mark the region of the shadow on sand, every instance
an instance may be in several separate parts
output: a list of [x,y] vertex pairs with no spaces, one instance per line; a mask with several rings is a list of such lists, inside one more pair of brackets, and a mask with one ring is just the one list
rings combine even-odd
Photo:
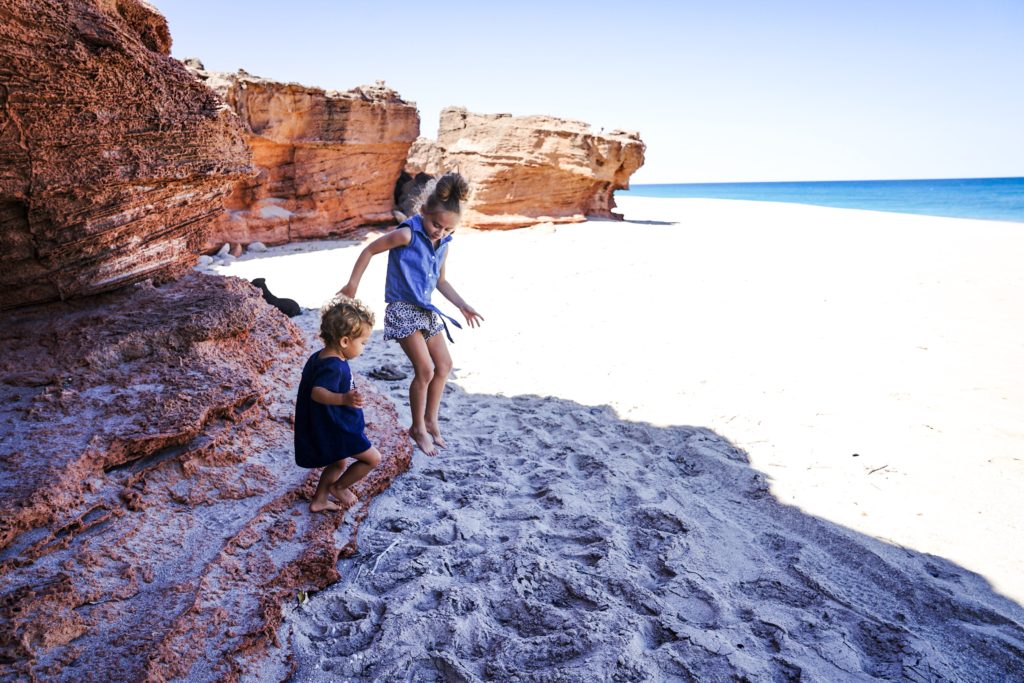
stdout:
[[[750,466],[747,454],[713,431],[698,427],[660,427],[619,419],[613,410],[551,397],[470,394],[450,383],[443,410],[449,447],[434,459],[417,453],[413,467],[376,500],[363,526],[360,553],[338,565],[343,579],[294,612],[278,634],[299,656],[295,682],[327,676],[364,680],[697,681],[1024,680],[1024,609],[994,591],[984,578],[941,558],[895,546],[807,514],[774,498],[764,475]],[[378,383],[400,407],[405,400],[406,382]]]

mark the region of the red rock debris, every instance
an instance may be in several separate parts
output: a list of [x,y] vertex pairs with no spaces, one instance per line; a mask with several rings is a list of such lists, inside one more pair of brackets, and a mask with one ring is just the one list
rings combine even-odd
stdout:
[[275,643],[284,605],[300,591],[319,590],[336,580],[338,555],[356,551],[356,531],[372,499],[411,463],[411,448],[390,403],[367,390],[367,431],[386,459],[356,490],[361,501],[344,526],[339,514],[310,515],[307,505],[319,473],[294,466],[291,420],[295,390],[307,346],[296,328],[244,281],[193,274],[166,286],[141,285],[91,298],[0,313],[0,428],[4,436],[0,450],[0,667],[18,679],[78,681],[197,680],[234,680],[257,667]]

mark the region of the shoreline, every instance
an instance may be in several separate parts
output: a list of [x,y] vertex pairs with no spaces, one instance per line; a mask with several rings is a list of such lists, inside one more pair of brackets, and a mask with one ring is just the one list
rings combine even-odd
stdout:
[[[728,201],[751,201],[912,215],[1017,223],[1024,223],[1024,177],[1000,177],[996,178],[969,178],[865,180],[795,181],[705,183],[631,183],[630,189],[616,191],[615,199],[714,199]],[[684,190],[693,191],[695,187],[701,190],[688,197]],[[964,206],[970,206],[973,213],[965,213]]]

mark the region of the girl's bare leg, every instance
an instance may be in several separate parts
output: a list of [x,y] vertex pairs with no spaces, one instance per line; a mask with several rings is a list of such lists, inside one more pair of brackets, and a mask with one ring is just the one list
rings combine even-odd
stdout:
[[313,498],[310,504],[310,512],[318,512],[330,510],[341,510],[340,506],[329,500],[328,496],[332,487],[336,482],[345,470],[344,459],[324,468],[322,472]]
[[446,382],[452,367],[452,360],[444,338],[442,334],[436,334],[426,341],[429,353],[434,365],[434,372],[433,377],[428,386],[425,409],[425,427],[436,445],[442,448],[446,447],[446,443],[442,437],[439,424],[439,410]]
[[375,467],[380,463],[381,456],[378,450],[371,446],[371,448],[354,456],[356,462],[350,465],[330,487],[330,493],[340,500],[346,507],[350,507],[356,503],[358,498],[348,489],[355,483],[362,479]]
[[427,345],[421,333],[418,331],[398,341],[413,365],[414,376],[409,389],[409,396],[412,424],[409,431],[410,435],[419,448],[428,455],[436,455],[436,450],[433,440],[426,426],[426,416],[428,389],[434,377],[434,363]]

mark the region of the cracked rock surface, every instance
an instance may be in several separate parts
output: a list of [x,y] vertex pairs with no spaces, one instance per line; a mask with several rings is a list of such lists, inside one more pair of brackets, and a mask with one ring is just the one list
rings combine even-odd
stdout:
[[366,388],[368,433],[386,460],[356,490],[361,502],[346,514],[310,515],[307,507],[319,473],[294,466],[291,417],[300,371],[314,343],[245,280],[194,274],[161,288],[146,284],[86,299],[19,309],[0,314],[0,428],[4,432],[0,458],[0,680],[117,681],[160,680],[236,680],[256,670],[285,677],[293,665],[288,651],[277,648],[276,632],[284,604],[294,602],[299,591],[320,590],[338,578],[337,558],[357,551],[356,531],[372,499],[408,466],[411,449],[388,400]]
[[90,295],[146,280],[170,281],[184,274],[195,262],[210,223],[223,213],[223,199],[236,181],[252,172],[240,121],[170,53],[171,38],[164,17],[143,0],[9,0],[0,11],[0,45],[0,209],[0,309]]

